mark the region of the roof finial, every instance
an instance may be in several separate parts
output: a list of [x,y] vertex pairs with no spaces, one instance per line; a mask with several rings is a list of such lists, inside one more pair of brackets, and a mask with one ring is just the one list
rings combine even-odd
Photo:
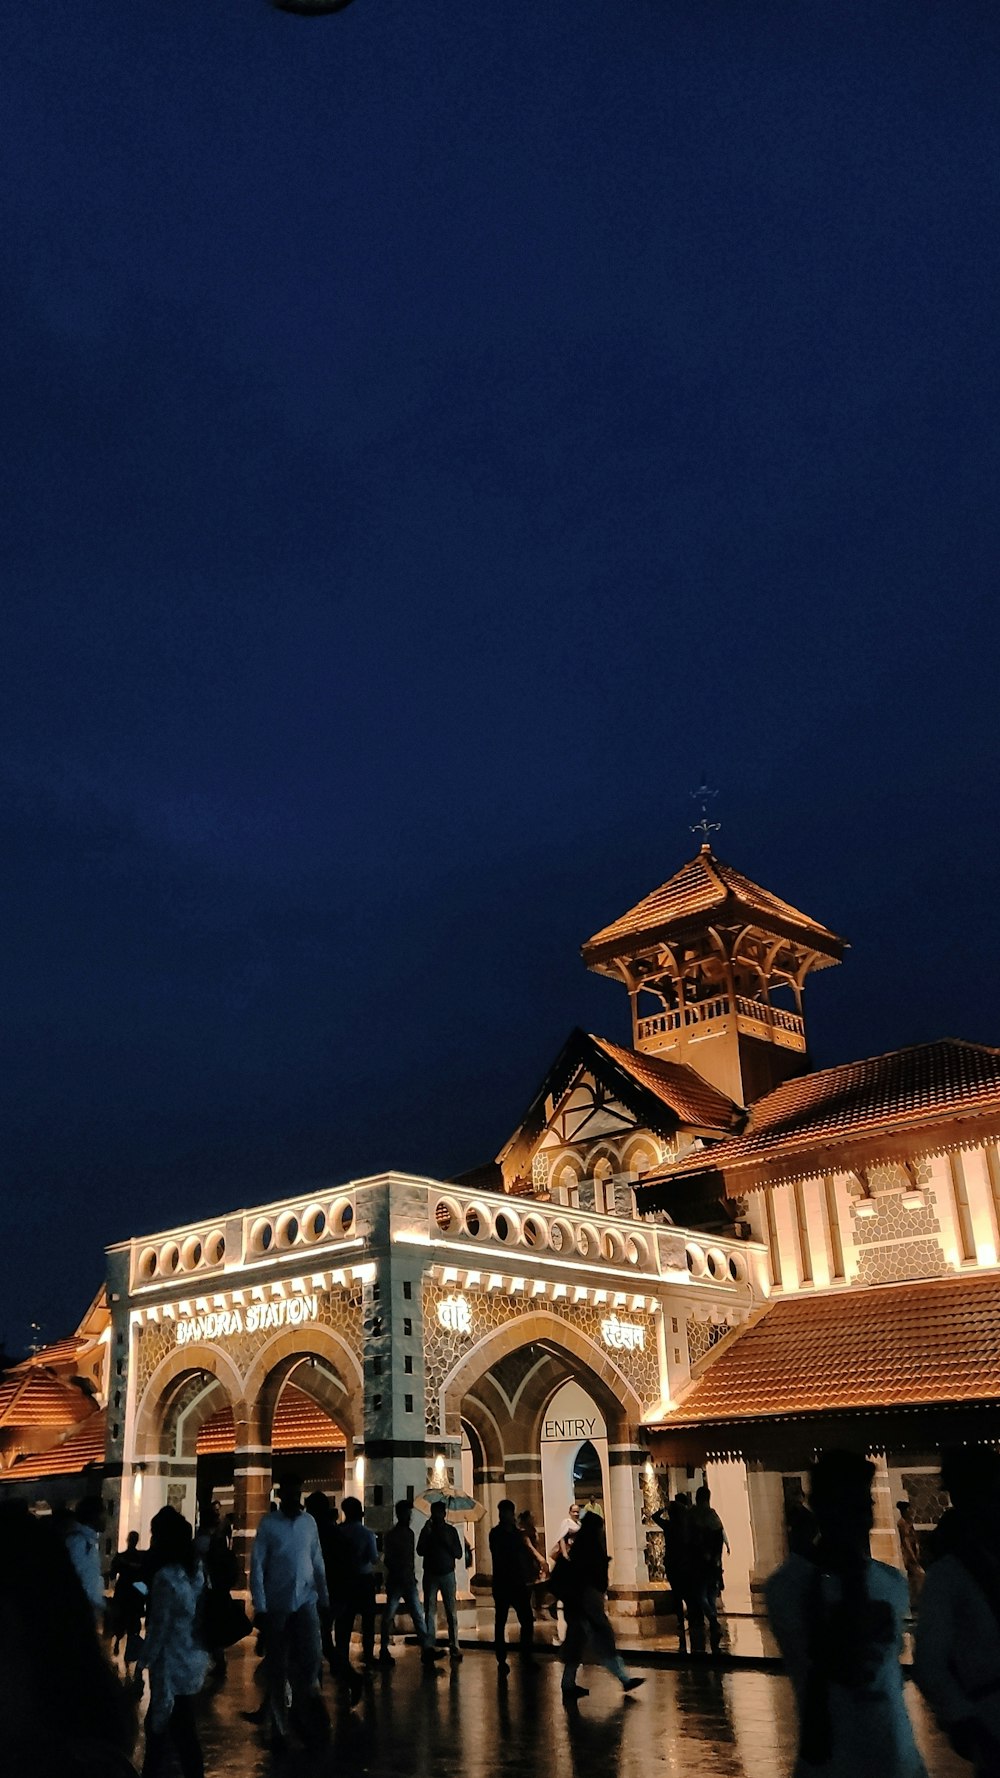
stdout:
[[718,789],[708,787],[706,775],[703,771],[701,784],[698,789],[690,793],[691,798],[700,804],[700,820],[690,825],[690,832],[701,835],[703,851],[711,851],[710,835],[721,830],[720,821],[709,821],[708,816],[709,804],[718,794]]

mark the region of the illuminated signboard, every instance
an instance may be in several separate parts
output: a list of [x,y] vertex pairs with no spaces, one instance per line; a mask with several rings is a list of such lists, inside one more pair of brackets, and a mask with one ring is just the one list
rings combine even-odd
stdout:
[[471,1312],[469,1303],[464,1296],[451,1296],[440,1301],[437,1306],[437,1314],[440,1325],[448,1331],[460,1334],[468,1334],[471,1330]]
[[182,1345],[195,1341],[233,1337],[245,1331],[250,1333],[300,1325],[318,1319],[318,1297],[314,1294],[300,1294],[285,1298],[278,1298],[271,1301],[204,1312],[176,1323],[176,1343]]
[[601,1321],[601,1334],[607,1346],[615,1350],[632,1351],[645,1349],[645,1328],[636,1324],[620,1320],[617,1316],[613,1315]]

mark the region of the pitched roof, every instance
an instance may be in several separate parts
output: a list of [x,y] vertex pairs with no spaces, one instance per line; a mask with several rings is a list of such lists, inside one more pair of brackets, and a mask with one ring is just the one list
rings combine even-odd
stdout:
[[23,1363],[27,1366],[55,1366],[73,1362],[81,1351],[95,1346],[95,1340],[76,1335],[71,1335],[31,1353]]
[[801,938],[834,961],[839,960],[845,945],[832,931],[715,857],[707,845],[672,877],[611,924],[597,932],[582,948],[583,960],[592,967],[638,940],[649,940],[686,926],[702,915],[722,911]]
[[0,1380],[0,1429],[38,1429],[66,1427],[86,1418],[93,1412],[93,1404],[79,1388],[64,1382],[45,1369],[26,1364]]
[[1000,1273],[990,1273],[776,1300],[720,1344],[672,1411],[657,1424],[665,1430],[702,1424],[853,1410],[1000,1401]]
[[[344,1448],[346,1441],[342,1431],[307,1393],[289,1382],[280,1394],[275,1412],[272,1436],[272,1450],[323,1450]],[[235,1449],[235,1435],[232,1409],[227,1405],[204,1422],[197,1436],[197,1455],[230,1453]]]
[[644,1177],[643,1186],[708,1167],[719,1172],[736,1172],[757,1166],[788,1165],[813,1151],[901,1129],[912,1129],[988,1112],[1000,1113],[1000,1049],[951,1038],[894,1051],[877,1057],[849,1063],[790,1080],[752,1104],[744,1131],[683,1162],[661,1166]]
[[742,1112],[726,1095],[706,1081],[690,1066],[626,1048],[592,1034],[588,1034],[600,1051],[642,1088],[651,1093],[676,1114],[681,1123],[718,1130],[731,1129]]
[[27,1479],[82,1473],[87,1468],[95,1465],[102,1466],[105,1461],[106,1429],[106,1412],[102,1410],[89,1415],[87,1422],[54,1447],[18,1458],[11,1467],[0,1472],[0,1481],[18,1482]]
[[733,1128],[742,1113],[727,1097],[707,1083],[689,1066],[634,1051],[575,1028],[543,1079],[522,1119],[498,1155],[497,1162],[509,1164],[512,1157],[525,1166],[549,1120],[552,1101],[559,1102],[581,1070],[587,1068],[651,1128],[672,1136],[679,1123],[720,1134]]

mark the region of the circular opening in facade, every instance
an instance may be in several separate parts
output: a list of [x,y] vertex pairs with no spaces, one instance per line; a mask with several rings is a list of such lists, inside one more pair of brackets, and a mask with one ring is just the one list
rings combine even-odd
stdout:
[[222,1230],[214,1230],[207,1238],[205,1245],[205,1260],[207,1264],[212,1266],[220,1264],[225,1254],[225,1236]]
[[547,1239],[547,1231],[546,1226],[542,1220],[533,1216],[527,1216],[522,1225],[522,1237],[525,1244],[530,1247],[534,1248],[545,1247]]
[[576,1248],[581,1257],[597,1257],[600,1252],[600,1241],[596,1230],[591,1225],[583,1225],[578,1231],[576,1239]]
[[474,1238],[482,1238],[490,1233],[490,1229],[488,1213],[482,1206],[474,1204],[467,1207],[464,1218],[466,1231]]
[[180,1252],[176,1243],[166,1243],[161,1251],[159,1258],[159,1271],[164,1275],[176,1273],[180,1262]]
[[137,1267],[138,1274],[141,1278],[150,1279],[155,1275],[157,1267],[157,1254],[154,1248],[146,1248],[140,1255]]
[[566,1222],[560,1219],[554,1219],[549,1226],[549,1245],[551,1250],[558,1253],[572,1248],[573,1242],[572,1230]]
[[494,1230],[496,1237],[506,1244],[511,1245],[519,1241],[521,1234],[521,1223],[517,1215],[508,1211],[503,1211],[494,1217]]
[[438,1201],[435,1210],[435,1221],[438,1227],[443,1233],[451,1229],[456,1220],[455,1206],[443,1199]]
[[330,1210],[330,1228],[335,1238],[348,1236],[354,1223],[354,1209],[350,1200],[343,1198],[334,1202]]
[[728,1258],[728,1272],[734,1282],[742,1282],[746,1276],[746,1270],[745,1263],[740,1256],[733,1254]]
[[264,1254],[269,1251],[273,1243],[274,1233],[272,1225],[268,1219],[260,1218],[252,1225],[250,1237],[250,1247],[252,1252],[256,1254]]
[[282,1215],[278,1222],[277,1235],[278,1246],[289,1247],[293,1245],[298,1238],[300,1225],[297,1217],[292,1211]]
[[305,1211],[302,1218],[302,1231],[305,1239],[310,1242],[318,1240],[326,1232],[327,1224],[326,1213],[322,1206],[313,1203]]
[[625,1251],[627,1260],[630,1264],[638,1266],[647,1264],[649,1257],[647,1243],[642,1237],[630,1236],[626,1243]]
[[182,1249],[182,1260],[184,1271],[190,1271],[194,1270],[200,1265],[203,1254],[203,1247],[200,1237],[190,1237],[185,1242]]
[[609,1261],[620,1262],[624,1256],[624,1243],[620,1235],[613,1231],[603,1231],[600,1240],[600,1251],[603,1258]]
[[728,1269],[724,1254],[719,1249],[711,1249],[707,1255],[707,1267],[710,1274],[715,1280],[722,1280],[728,1276]]
[[686,1247],[685,1253],[687,1268],[692,1275],[697,1277],[705,1274],[706,1264],[704,1252],[697,1245],[692,1243]]

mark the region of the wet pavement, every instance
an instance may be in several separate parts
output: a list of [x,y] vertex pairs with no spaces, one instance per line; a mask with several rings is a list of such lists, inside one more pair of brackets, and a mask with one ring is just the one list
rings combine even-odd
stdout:
[[[795,1729],[790,1687],[781,1675],[748,1667],[661,1666],[654,1655],[635,1668],[647,1681],[628,1701],[608,1674],[590,1667],[580,1673],[591,1694],[568,1712],[560,1703],[560,1663],[543,1652],[537,1673],[521,1673],[514,1657],[509,1681],[498,1683],[495,1661],[487,1650],[470,1649],[459,1667],[445,1666],[438,1678],[421,1667],[417,1648],[396,1643],[396,1667],[372,1675],[360,1706],[350,1711],[327,1681],[326,1696],[333,1723],[331,1744],[320,1752],[273,1756],[262,1746],[260,1732],[239,1716],[259,1703],[257,1662],[249,1644],[233,1652],[225,1687],[200,1701],[201,1727],[208,1777],[341,1778],[551,1778],[709,1778],[787,1778],[794,1761]],[[969,1768],[954,1757],[928,1721],[911,1684],[906,1693],[931,1778],[967,1778]]]

